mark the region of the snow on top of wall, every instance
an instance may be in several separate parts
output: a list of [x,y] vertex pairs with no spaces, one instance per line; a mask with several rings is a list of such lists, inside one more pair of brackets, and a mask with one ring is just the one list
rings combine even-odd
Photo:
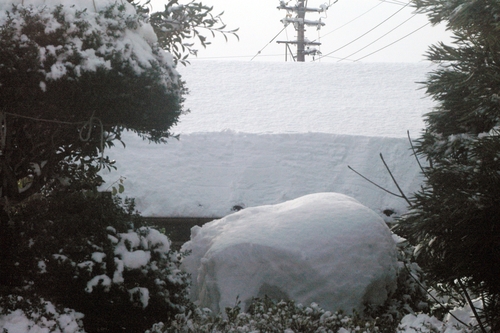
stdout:
[[146,216],[197,217],[221,217],[232,213],[237,206],[248,207],[279,203],[317,192],[338,192],[351,196],[380,214],[386,209],[402,212],[406,210],[406,202],[379,189],[348,169],[348,165],[391,191],[397,191],[379,156],[381,152],[406,194],[410,194],[420,186],[419,168],[409,149],[407,139],[340,135],[320,133],[258,134],[225,131],[183,134],[179,141],[172,139],[165,145],[150,144],[130,134],[125,136],[126,148],[118,147],[106,152],[116,161],[117,171],[103,172],[106,183],[102,189],[109,187],[122,176],[126,178],[124,182],[125,190],[124,195],[136,198],[137,209]]
[[190,66],[177,68],[191,93],[186,98],[185,105],[191,112],[181,117],[180,123],[172,130],[177,133],[210,132],[228,130],[249,133],[300,133],[315,132],[339,134],[392,137],[406,137],[408,129],[415,138],[424,127],[422,115],[430,111],[435,102],[425,94],[422,84],[417,83],[425,80],[427,74],[434,68],[428,63],[326,63],[320,62],[294,63],[226,61],[198,61],[194,58]]

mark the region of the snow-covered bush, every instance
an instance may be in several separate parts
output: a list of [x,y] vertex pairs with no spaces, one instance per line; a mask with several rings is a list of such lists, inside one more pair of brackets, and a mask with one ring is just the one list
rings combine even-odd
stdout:
[[[468,333],[477,332],[470,326],[460,324],[448,318],[441,320],[431,315],[423,313],[412,313],[402,316],[398,316],[397,320],[389,321],[383,318],[367,318],[356,313],[349,315],[339,312],[333,313],[320,308],[315,302],[308,306],[297,304],[293,301],[284,301],[276,302],[268,298],[255,299],[247,312],[242,312],[239,301],[234,307],[226,307],[224,315],[219,314],[215,315],[209,309],[197,307],[186,313],[177,315],[174,320],[167,324],[161,323],[156,323],[145,333],[256,333],[260,332],[271,333],[367,333],[375,332],[400,333]],[[471,311],[464,311],[462,318],[471,316]],[[399,300],[406,303],[408,300]]]
[[[140,217],[133,214],[133,201],[120,206],[119,200],[79,192],[75,193],[58,193],[50,197],[35,199],[11,211],[13,234],[17,236],[10,249],[10,289],[1,290],[1,298],[13,299],[10,295],[19,296],[35,304],[37,298],[42,298],[64,308],[70,308],[83,314],[84,329],[88,332],[122,331],[135,332],[143,331],[157,321],[169,321],[175,314],[183,313],[190,304],[188,297],[188,276],[179,269],[183,254],[171,250],[168,238],[156,230],[141,225]],[[7,315],[18,308],[5,306],[3,313]]]
[[434,302],[428,298],[427,287],[425,281],[425,277],[420,267],[415,261],[413,255],[414,247],[405,239],[393,234],[393,237],[397,245],[398,255],[397,288],[381,306],[376,306],[366,303],[364,314],[369,317],[376,319],[378,326],[383,327],[389,332],[393,332],[397,327],[402,318],[409,314],[413,315],[424,311],[428,312]]
[[8,333],[37,333],[42,332],[65,333],[84,333],[82,320],[83,314],[67,308],[62,309],[49,302],[42,299],[26,300],[20,296],[11,296],[0,299],[0,331]]
[[186,314],[177,315],[175,320],[167,325],[160,323],[155,324],[147,333],[168,333],[243,332],[289,333],[316,332],[338,332],[342,333],[355,332],[359,333],[366,332],[380,332],[374,320],[364,320],[356,314],[350,315],[345,315],[340,312],[333,313],[320,308],[315,302],[308,306],[297,304],[293,301],[286,301],[276,302],[268,298],[254,300],[250,309],[246,312],[242,312],[239,303],[234,307],[225,309],[225,315],[213,315],[210,310],[197,308],[193,311]]
[[[123,131],[129,130],[155,142],[164,142],[170,135],[170,127],[175,124],[182,113],[183,96],[186,91],[175,68],[172,56],[161,48],[146,15],[137,11],[135,7],[127,1],[102,0],[86,1],[56,1],[46,0],[2,1],[0,3],[0,100],[4,135],[9,138],[1,147],[6,161],[5,166],[9,171],[0,175],[3,180],[1,196],[14,200],[23,200],[49,186],[81,186],[82,181],[95,186],[100,183],[99,168],[112,166],[114,162],[102,154],[103,150],[119,140]],[[21,180],[27,180],[21,190],[18,185]]]

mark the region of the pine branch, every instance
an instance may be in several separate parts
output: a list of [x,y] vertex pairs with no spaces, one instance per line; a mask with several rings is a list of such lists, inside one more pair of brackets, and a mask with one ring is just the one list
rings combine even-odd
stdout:
[[457,281],[464,294],[465,298],[466,298],[469,305],[479,325],[481,330],[483,333],[487,333],[487,332],[480,318],[476,308],[475,307],[471,299],[469,294],[464,285],[460,279],[457,279]]
[[451,313],[449,309],[444,306],[429,290],[423,286],[419,280],[415,277],[413,275],[407,266],[406,262],[402,262],[409,275],[422,289],[426,291],[426,292],[435,302],[441,306],[443,310],[447,312],[451,316],[466,327],[470,326],[468,325],[457,317],[452,313]]

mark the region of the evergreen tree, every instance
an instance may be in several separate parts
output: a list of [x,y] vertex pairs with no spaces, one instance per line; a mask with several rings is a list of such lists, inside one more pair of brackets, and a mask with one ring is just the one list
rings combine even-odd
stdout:
[[493,332],[500,330],[500,129],[500,2],[496,0],[415,0],[417,10],[427,13],[432,23],[447,22],[447,28],[454,34],[451,46],[441,43],[431,46],[427,55],[428,59],[438,64],[437,69],[430,73],[426,83],[427,93],[437,102],[437,106],[425,116],[426,129],[415,145],[417,154],[427,159],[429,166],[424,168],[425,183],[421,190],[414,195],[412,209],[399,223],[396,230],[416,245],[419,261],[434,281],[452,288],[458,288],[463,294],[466,290],[476,297],[482,296],[485,302],[483,318]]

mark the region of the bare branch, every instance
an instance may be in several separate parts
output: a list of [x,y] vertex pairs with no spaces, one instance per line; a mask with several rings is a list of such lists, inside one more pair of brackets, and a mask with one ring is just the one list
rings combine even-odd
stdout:
[[382,153],[380,153],[380,157],[385,167],[388,172],[401,195],[400,197],[404,199],[408,204],[411,208],[412,204],[411,203],[402,190],[399,185],[397,181],[393,175],[391,170],[390,170],[383,157]]
[[390,191],[383,187],[377,184],[361,174],[361,173],[358,172],[350,166],[348,164],[348,168],[357,174],[361,177],[377,187],[390,194],[397,197],[403,198],[402,196]]

